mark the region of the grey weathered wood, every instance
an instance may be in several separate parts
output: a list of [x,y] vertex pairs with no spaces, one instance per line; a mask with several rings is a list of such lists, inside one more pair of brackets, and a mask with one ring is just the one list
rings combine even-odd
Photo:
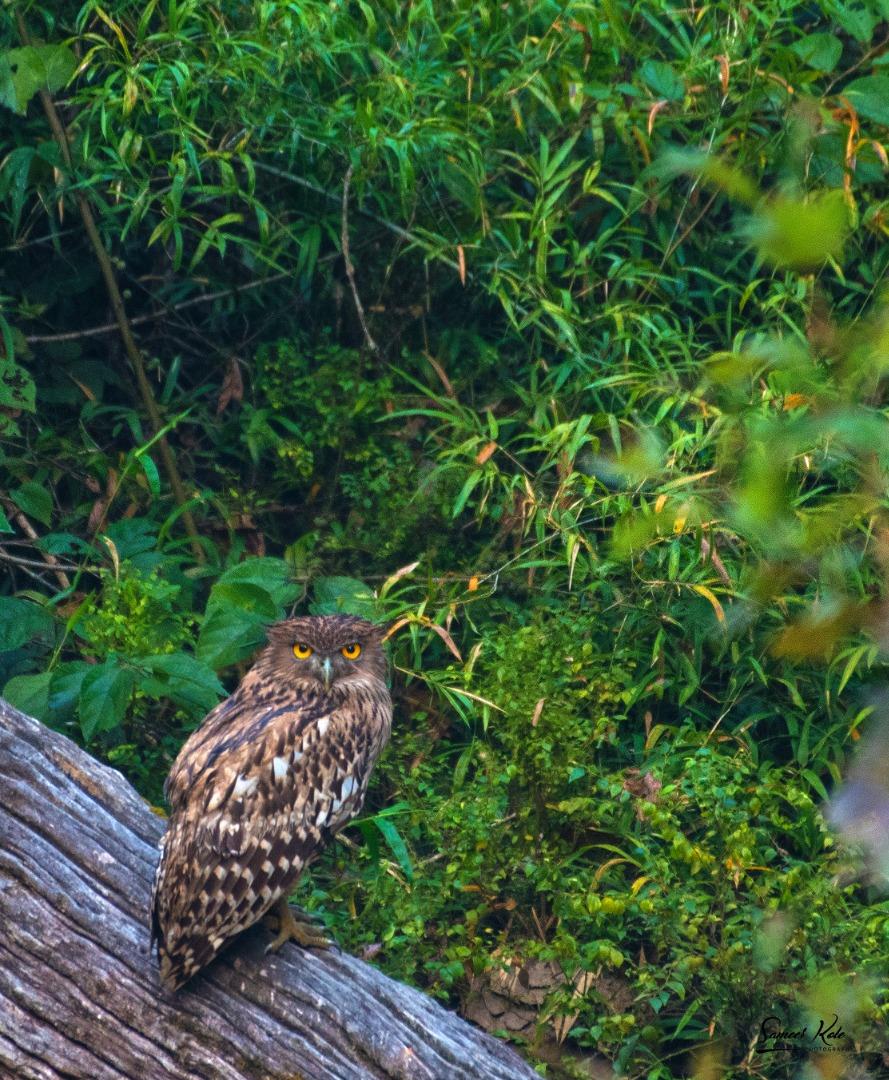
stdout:
[[289,944],[276,956],[264,957],[265,931],[256,927],[176,996],[160,989],[148,939],[147,910],[159,836],[164,826],[119,773],[93,760],[71,742],[0,701],[0,1076],[54,1080],[58,1078],[159,1078],[357,1080],[396,1077],[408,1080],[520,1080],[537,1075],[512,1049],[470,1025],[418,991],[393,981],[363,961],[340,953],[307,952]]

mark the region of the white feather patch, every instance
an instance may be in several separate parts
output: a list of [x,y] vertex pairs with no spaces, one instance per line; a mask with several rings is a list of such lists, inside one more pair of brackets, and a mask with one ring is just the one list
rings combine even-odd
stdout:
[[238,797],[247,794],[252,794],[258,785],[259,777],[249,777],[239,776],[234,786],[233,792],[234,796]]
[[350,775],[345,778],[342,785],[341,794],[341,798],[344,800],[348,798],[355,790],[357,788],[357,784],[353,776]]
[[276,780],[282,780],[286,775],[289,767],[287,758],[275,756],[273,759],[273,773]]
[[327,732],[330,722],[330,717],[323,717],[317,721],[317,727],[319,735],[323,737]]

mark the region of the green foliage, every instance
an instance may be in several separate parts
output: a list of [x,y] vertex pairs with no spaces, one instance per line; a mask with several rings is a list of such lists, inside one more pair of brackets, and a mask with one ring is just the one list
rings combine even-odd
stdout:
[[[119,766],[154,804],[181,741],[241,675],[269,623],[294,611],[352,611],[390,622],[396,736],[374,780],[365,813],[314,868],[302,891],[347,946],[455,1004],[466,1004],[502,970],[536,957],[561,971],[518,1041],[551,1077],[585,1075],[591,1050],[610,1055],[618,1074],[668,1079],[693,1072],[685,1052],[701,1049],[727,1075],[793,1076],[794,1062],[750,1050],[762,1017],[837,1011],[863,1054],[879,1050],[889,943],[886,902],[855,875],[852,858],[827,831],[819,808],[875,709],[869,691],[884,680],[887,529],[886,127],[885,3],[733,6],[436,3],[215,5],[90,3],[27,6],[25,41],[8,19],[1,44],[0,289],[0,562],[0,683],[7,698]],[[87,200],[144,357],[145,381],[123,360],[100,260],[79,215]],[[47,122],[40,90],[51,94],[67,131],[67,149]],[[186,510],[198,522],[200,562],[185,536]],[[574,1017],[560,1044],[552,1023]]]

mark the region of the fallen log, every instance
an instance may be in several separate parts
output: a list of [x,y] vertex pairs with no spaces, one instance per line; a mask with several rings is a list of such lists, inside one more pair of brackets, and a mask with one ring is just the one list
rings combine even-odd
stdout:
[[287,945],[277,955],[264,956],[267,933],[259,926],[246,933],[226,953],[176,995],[161,989],[149,947],[147,909],[162,823],[118,772],[95,761],[70,741],[0,700],[0,1076],[39,1080],[76,1077],[88,1080],[179,1078],[218,1080],[363,1080],[385,1078],[412,1080],[529,1080],[537,1075],[511,1048],[457,1017],[421,992],[393,980],[357,958],[334,951],[322,953]]

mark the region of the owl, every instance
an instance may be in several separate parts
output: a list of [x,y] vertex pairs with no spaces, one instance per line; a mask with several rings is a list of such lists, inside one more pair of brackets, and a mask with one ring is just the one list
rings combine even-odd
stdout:
[[362,807],[370,774],[390,734],[392,706],[385,679],[384,630],[371,622],[349,615],[292,618],[269,627],[267,645],[233,694],[214,708],[182,747],[164,786],[171,809],[168,828],[162,840],[151,904],[151,932],[164,985],[175,990],[207,965],[228,942],[276,907],[279,932],[270,950],[291,939],[305,946],[326,947],[331,943],[310,923],[296,919],[286,900],[303,870]]

